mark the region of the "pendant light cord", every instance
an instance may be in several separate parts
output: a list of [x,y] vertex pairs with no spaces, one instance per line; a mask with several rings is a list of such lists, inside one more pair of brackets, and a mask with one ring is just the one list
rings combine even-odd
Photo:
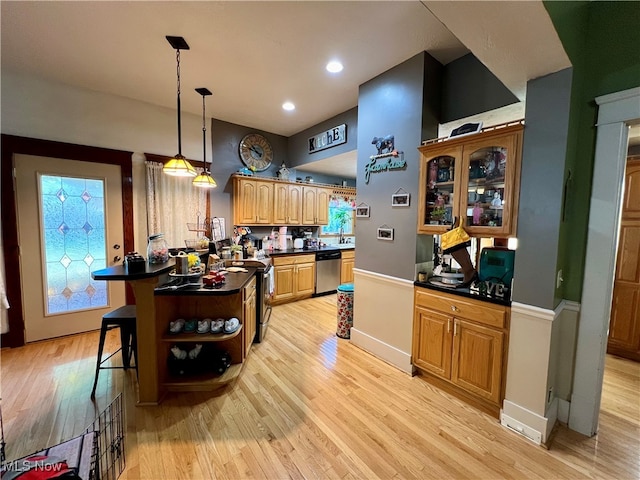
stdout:
[[178,154],[180,155],[182,154],[181,149],[181,109],[180,92],[181,94],[180,85],[180,49],[176,49],[177,75],[177,107],[178,113],[177,117],[178,129]]
[[203,130],[203,173],[206,173],[207,169],[206,168],[206,131],[205,110],[205,95],[202,95],[203,109],[202,132]]

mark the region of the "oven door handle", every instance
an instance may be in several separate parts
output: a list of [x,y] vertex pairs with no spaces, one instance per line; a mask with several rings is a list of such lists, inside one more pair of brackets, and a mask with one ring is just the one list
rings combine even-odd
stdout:
[[271,312],[272,314],[272,309],[271,305],[267,304],[264,312],[263,313],[262,325],[267,326],[270,320]]

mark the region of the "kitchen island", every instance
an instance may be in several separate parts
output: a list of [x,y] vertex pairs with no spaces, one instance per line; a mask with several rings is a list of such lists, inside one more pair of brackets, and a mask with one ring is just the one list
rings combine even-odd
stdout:
[[[156,288],[166,282],[168,274],[174,267],[173,261],[158,265],[146,265],[144,272],[130,273],[125,266],[116,266],[93,272],[92,276],[95,280],[116,281],[125,281],[132,286],[136,300],[137,321],[138,405],[158,405],[167,391],[209,391],[217,389],[233,381],[239,374],[248,353],[255,334],[255,268],[246,268],[247,272],[228,273],[226,283],[217,288],[189,287],[173,290]],[[172,347],[176,346],[184,350],[192,350],[197,343],[203,345],[203,350],[211,350],[213,345],[218,346],[230,355],[232,364],[222,376],[213,372],[202,372],[197,375],[170,373],[169,362]],[[168,333],[169,322],[179,319],[227,318],[236,317],[240,320],[241,328],[232,334],[191,334],[183,333],[172,335]]]

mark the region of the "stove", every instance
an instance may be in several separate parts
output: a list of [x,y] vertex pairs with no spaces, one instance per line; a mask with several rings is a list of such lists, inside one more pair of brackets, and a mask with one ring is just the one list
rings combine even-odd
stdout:
[[271,304],[271,300],[273,293],[273,271],[271,258],[264,258],[260,259],[225,260],[225,266],[247,267],[256,268],[256,335],[254,339],[256,343],[262,342],[265,337],[272,310]]

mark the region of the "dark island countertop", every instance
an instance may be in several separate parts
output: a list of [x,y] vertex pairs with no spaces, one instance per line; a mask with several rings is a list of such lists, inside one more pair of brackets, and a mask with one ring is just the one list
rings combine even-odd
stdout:
[[154,295],[159,296],[167,295],[176,296],[223,296],[236,294],[240,292],[256,273],[256,268],[246,267],[247,272],[241,272],[233,273],[229,272],[225,274],[225,283],[219,286],[212,287],[202,286],[202,278],[197,279],[198,286],[188,286],[181,288],[174,289],[170,288],[164,288],[160,284],[154,291]]
[[505,297],[500,297],[495,295],[491,295],[487,293],[481,292],[479,288],[468,288],[470,287],[463,288],[443,287],[427,282],[414,281],[414,286],[442,292],[450,294],[474,299],[487,302],[505,306],[511,306],[510,291],[505,292]]
[[123,265],[114,266],[92,272],[92,278],[96,280],[105,280],[109,281],[114,280],[122,280],[126,281],[137,280],[156,277],[169,272],[175,268],[175,261],[171,261],[161,264],[153,264],[145,263],[145,270],[140,272],[132,273],[129,272],[127,267]]

